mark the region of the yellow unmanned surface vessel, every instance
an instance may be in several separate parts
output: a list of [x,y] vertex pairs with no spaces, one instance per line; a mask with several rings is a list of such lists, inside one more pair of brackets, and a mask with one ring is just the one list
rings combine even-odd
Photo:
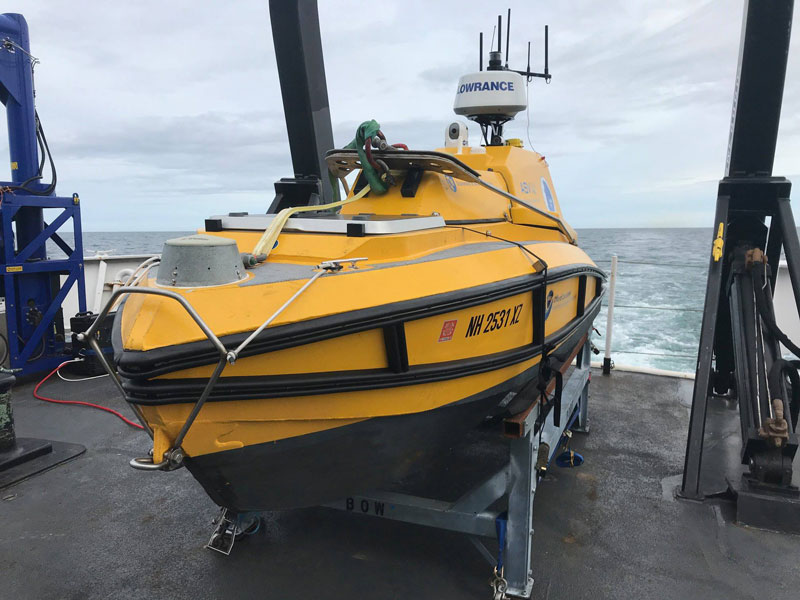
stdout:
[[185,464],[217,504],[238,512],[311,505],[362,492],[402,476],[432,458],[486,418],[513,412],[513,396],[547,403],[547,388],[585,340],[600,307],[604,274],[577,245],[575,232],[565,223],[545,157],[502,137],[502,124],[525,107],[528,72],[518,73],[500,66],[495,52],[487,69],[460,79],[455,111],[480,123],[486,146],[469,148],[466,126],[457,122],[447,127],[445,147],[437,151],[416,151],[388,143],[375,121],[364,123],[347,149],[329,151],[324,158],[336,191],[341,183],[346,197],[324,204],[315,192],[298,201],[298,180],[283,181],[269,214],[236,213],[211,217],[199,234],[166,242],[155,278],[148,274],[148,264],[116,316],[113,337],[117,370],[127,399],[153,435],[152,459],[137,459],[133,466],[166,469]]

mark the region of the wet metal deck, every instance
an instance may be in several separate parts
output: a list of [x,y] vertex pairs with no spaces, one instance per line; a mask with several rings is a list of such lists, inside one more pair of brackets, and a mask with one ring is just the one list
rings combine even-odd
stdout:
[[[0,599],[258,598],[263,599],[392,598],[489,599],[489,565],[464,536],[376,518],[369,518],[321,508],[267,514],[267,530],[237,543],[230,558],[204,549],[216,508],[186,471],[143,474],[127,467],[128,460],[147,451],[149,439],[109,415],[82,408],[44,404],[31,398],[31,384],[15,389],[17,435],[83,443],[88,452],[70,462],[0,492]],[[538,485],[535,513],[534,598],[660,598],[745,598],[796,599],[800,589],[800,537],[759,531],[731,524],[729,505],[702,505],[675,501],[671,495],[681,473],[692,381],[617,372],[606,378],[595,373],[590,389],[590,435],[576,437],[572,447],[584,454],[587,462],[578,469],[557,469]],[[468,479],[487,472],[503,458],[504,447],[496,438],[477,433],[470,448],[457,451],[445,476],[415,484],[444,499],[454,498]],[[129,412],[107,379],[78,383],[53,382],[45,389],[55,397],[100,401]],[[709,433],[728,454],[727,469],[736,468],[737,413],[719,408],[710,416]]]

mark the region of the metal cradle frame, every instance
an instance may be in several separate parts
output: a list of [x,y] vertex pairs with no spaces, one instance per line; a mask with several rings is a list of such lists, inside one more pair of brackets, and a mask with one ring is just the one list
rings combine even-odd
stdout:
[[[538,402],[525,418],[520,437],[510,440],[510,458],[506,466],[454,502],[447,502],[399,493],[377,491],[366,495],[352,497],[325,505],[330,508],[465,533],[493,566],[498,560],[485,546],[480,538],[497,538],[498,520],[505,519],[504,577],[507,583],[506,595],[530,598],[533,583],[531,560],[533,544],[533,509],[538,480],[537,464],[548,464],[560,447],[560,440],[572,422],[575,431],[588,432],[588,386],[590,378],[590,344],[588,340],[577,354],[575,368],[563,385],[560,419],[556,420],[552,409],[539,426],[542,405]],[[490,508],[505,496],[508,510],[497,510]],[[547,451],[551,454],[543,460],[538,453]]]

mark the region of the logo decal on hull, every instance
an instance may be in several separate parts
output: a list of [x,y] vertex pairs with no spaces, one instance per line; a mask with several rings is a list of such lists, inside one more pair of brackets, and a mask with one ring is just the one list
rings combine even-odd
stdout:
[[555,203],[553,195],[547,182],[545,178],[541,178],[541,184],[542,188],[545,199],[547,210],[554,212],[556,211]]
[[440,336],[438,341],[443,342],[452,340],[454,333],[456,328],[457,320],[449,320],[444,322],[441,331]]
[[555,296],[553,290],[550,290],[547,295],[546,306],[545,319],[548,318],[553,308],[565,304],[572,296],[572,292],[570,291]]

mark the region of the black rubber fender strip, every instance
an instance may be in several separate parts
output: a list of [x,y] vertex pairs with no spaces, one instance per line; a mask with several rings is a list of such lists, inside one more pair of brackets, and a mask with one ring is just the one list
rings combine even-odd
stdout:
[[[253,356],[386,326],[445,313],[494,301],[532,290],[542,283],[542,274],[533,274],[512,279],[436,295],[267,328],[243,351],[240,357]],[[210,341],[204,340],[140,351],[119,351],[122,346],[120,330],[122,310],[117,310],[112,336],[118,372],[121,377],[129,379],[150,378],[176,371],[216,363],[219,354]],[[581,274],[590,274],[603,281],[605,274],[597,267],[585,266],[549,270],[547,282],[552,283]],[[236,347],[252,333],[248,331],[221,337],[221,342],[228,348]]]
[[[410,367],[408,371],[396,372],[389,369],[378,369],[282,375],[222,378],[207,401],[222,401],[288,397],[362,391],[421,384],[453,379],[500,369],[534,358],[542,352],[543,345],[530,345],[507,351],[466,359]],[[122,379],[128,402],[141,405],[158,405],[195,402],[207,380],[194,378],[190,379]],[[558,347],[552,354],[563,360],[572,351],[572,346],[588,332],[600,307],[599,297],[592,304],[583,316],[577,318],[546,340],[547,347]]]

